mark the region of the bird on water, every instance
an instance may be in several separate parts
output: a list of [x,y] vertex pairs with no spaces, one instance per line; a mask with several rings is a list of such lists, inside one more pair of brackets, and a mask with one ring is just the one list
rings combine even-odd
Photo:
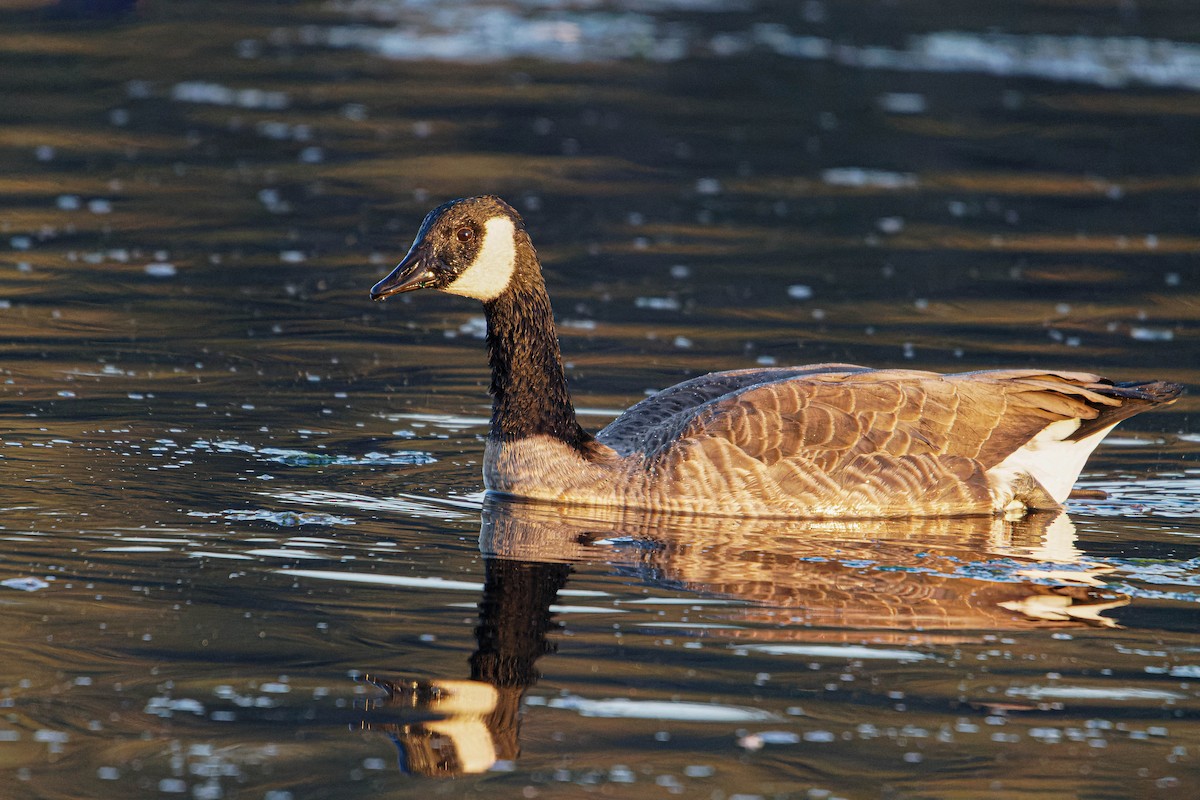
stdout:
[[372,300],[428,288],[483,301],[493,403],[483,469],[485,488],[504,495],[568,504],[629,507],[674,513],[809,518],[1016,514],[1061,508],[1091,452],[1117,423],[1135,414],[1174,402],[1183,387],[1167,382],[1116,383],[1086,372],[1016,369],[947,374],[835,364],[756,368],[712,373],[669,387],[637,403],[593,436],[580,426],[568,391],[552,311],[537,254],[518,212],[498,197],[483,196],[451,201],[428,212],[404,260],[371,290]]

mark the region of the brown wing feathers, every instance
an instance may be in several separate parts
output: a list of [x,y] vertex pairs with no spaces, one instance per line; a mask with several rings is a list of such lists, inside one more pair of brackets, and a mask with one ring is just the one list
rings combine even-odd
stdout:
[[1119,404],[1111,404],[1101,410],[1093,420],[1084,420],[1079,429],[1070,438],[1081,439],[1150,408],[1172,402],[1182,394],[1183,389],[1181,385],[1160,381],[1113,384],[1097,391],[1110,400],[1119,400]]
[[[1009,370],[944,375],[906,370],[872,370],[844,365],[822,365],[812,368],[749,370],[704,376],[646,399],[614,422],[596,438],[637,462],[656,479],[662,502],[710,503],[706,510],[721,513],[799,513],[824,516],[990,513],[996,509],[990,470],[1005,461],[1055,421],[1080,420],[1072,439],[1084,438],[1146,408],[1174,400],[1181,388],[1163,383],[1116,385],[1086,373]],[[1054,498],[1034,477],[1005,474],[1006,488],[1029,507],[1058,507]]]
[[1171,401],[1180,391],[1172,384],[1112,385],[1090,374],[1029,371],[995,371],[942,376],[924,372],[879,370],[850,373],[823,373],[776,381],[714,399],[694,410],[675,436],[657,443],[660,451],[680,440],[722,438],[766,465],[801,454],[833,472],[859,457],[876,453],[894,456],[925,455],[955,455],[978,461],[986,469],[1000,462],[1052,422],[1068,419],[1082,419],[1081,428],[1070,438],[1082,438],[1153,405]]
[[746,389],[833,371],[840,373],[867,370],[862,367],[844,364],[823,364],[795,367],[739,370],[707,374],[670,387],[634,405],[596,435],[597,440],[624,455],[634,452],[650,453],[677,439],[690,421],[713,402],[737,396]]

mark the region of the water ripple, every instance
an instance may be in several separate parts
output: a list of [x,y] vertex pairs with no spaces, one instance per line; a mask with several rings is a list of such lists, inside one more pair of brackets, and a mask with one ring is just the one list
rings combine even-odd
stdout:
[[[780,23],[750,22],[744,29],[707,32],[698,26],[645,12],[644,4],[614,3],[614,10],[549,10],[534,2],[516,10],[473,1],[440,5],[435,14],[421,5],[399,1],[339,4],[352,16],[386,17],[393,27],[354,24],[305,29],[297,35],[305,44],[362,49],[394,60],[487,63],[519,58],[574,63],[638,60],[673,62],[695,57],[732,58],[759,51],[791,59],[832,62],[850,68],[907,72],[975,73],[1079,83],[1111,88],[1134,84],[1192,90],[1200,89],[1200,44],[1132,36],[1110,36],[986,33],[966,31],[935,31],[912,36],[904,46],[853,43],[795,31]],[[264,104],[271,93],[256,93],[247,97],[226,87],[188,83],[175,88],[176,99],[230,105]],[[726,11],[741,8],[742,3],[710,3]]]

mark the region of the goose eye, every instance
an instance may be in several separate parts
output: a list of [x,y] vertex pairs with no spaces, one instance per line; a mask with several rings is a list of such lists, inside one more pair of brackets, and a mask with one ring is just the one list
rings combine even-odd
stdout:
[[468,227],[464,227],[457,230],[456,237],[459,241],[465,243],[471,241],[474,236],[474,231]]

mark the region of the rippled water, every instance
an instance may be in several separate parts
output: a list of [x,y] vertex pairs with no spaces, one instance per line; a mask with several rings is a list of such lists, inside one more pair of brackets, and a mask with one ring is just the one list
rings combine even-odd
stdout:
[[[1198,407],[1200,17],[1186,2],[1024,5],[696,0],[241,3],[147,3],[110,17],[127,3],[19,1],[0,10],[0,414],[0,605],[0,797],[101,798],[556,797],[1192,797],[1200,788],[1200,443]],[[713,369],[829,360],[940,370],[1036,365],[1184,382],[1192,392],[1168,410],[1126,422],[1089,463],[1082,486],[1106,493],[1053,519],[759,524],[551,510],[484,499],[479,472],[488,410],[481,310],[461,299],[425,295],[375,307],[365,294],[405,250],[423,213],[447,197],[496,191],[522,210],[543,259],[582,420],[596,430],[646,392]]]

